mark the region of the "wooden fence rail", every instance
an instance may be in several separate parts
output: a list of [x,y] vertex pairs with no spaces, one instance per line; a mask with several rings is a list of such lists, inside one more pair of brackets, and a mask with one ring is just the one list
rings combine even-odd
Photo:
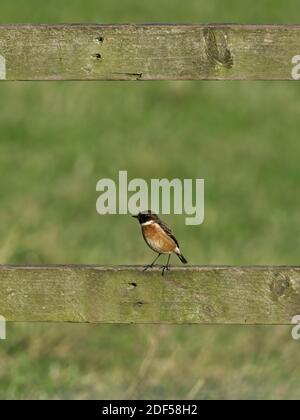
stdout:
[[253,324],[290,324],[293,317],[300,314],[300,267],[205,267],[195,266],[174,268],[163,277],[157,267],[151,272],[142,273],[142,267],[56,266],[27,267],[23,266],[0,266],[0,314],[10,321],[54,321],[116,323],[146,323]]
[[91,24],[82,25],[0,25],[0,79],[7,80],[157,80],[161,79],[178,80],[291,80],[300,77],[300,25],[103,25]]

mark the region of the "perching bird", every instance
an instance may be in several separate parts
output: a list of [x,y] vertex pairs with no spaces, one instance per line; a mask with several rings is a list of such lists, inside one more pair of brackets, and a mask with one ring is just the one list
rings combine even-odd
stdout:
[[155,263],[162,254],[168,254],[168,258],[167,263],[163,268],[162,275],[169,270],[169,265],[171,254],[174,253],[178,256],[182,263],[187,264],[187,260],[185,258],[182,254],[180,250],[178,242],[172,232],[156,214],[150,210],[147,211],[141,212],[137,215],[132,217],[139,219],[138,220],[141,226],[143,236],[145,241],[152,250],[159,254],[158,255],[153,262],[149,265],[145,267],[144,272],[148,269],[153,267]]

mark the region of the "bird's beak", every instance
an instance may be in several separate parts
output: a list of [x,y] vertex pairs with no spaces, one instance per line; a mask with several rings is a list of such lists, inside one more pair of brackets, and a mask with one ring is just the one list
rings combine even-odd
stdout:
[[133,218],[138,218],[138,215],[132,215]]

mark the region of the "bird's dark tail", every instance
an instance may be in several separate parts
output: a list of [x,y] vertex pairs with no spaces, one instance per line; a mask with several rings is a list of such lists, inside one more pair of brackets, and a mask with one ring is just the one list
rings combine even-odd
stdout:
[[185,258],[181,253],[178,253],[177,255],[180,260],[183,264],[187,264],[188,262]]

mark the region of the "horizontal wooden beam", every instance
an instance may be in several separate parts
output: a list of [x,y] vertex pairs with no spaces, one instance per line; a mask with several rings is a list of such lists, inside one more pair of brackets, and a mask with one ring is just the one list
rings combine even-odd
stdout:
[[300,25],[142,25],[91,25],[0,25],[0,79],[9,80],[175,80],[293,80],[292,72],[294,67],[294,76],[298,74],[296,67],[300,53]]
[[55,321],[109,323],[144,323],[255,324],[290,324],[293,317],[300,314],[300,267],[208,267],[194,266],[173,268],[163,278],[158,267],[151,271],[144,273],[141,267],[59,266],[42,266],[38,267],[16,266],[0,266],[0,315],[5,317],[8,321]]

